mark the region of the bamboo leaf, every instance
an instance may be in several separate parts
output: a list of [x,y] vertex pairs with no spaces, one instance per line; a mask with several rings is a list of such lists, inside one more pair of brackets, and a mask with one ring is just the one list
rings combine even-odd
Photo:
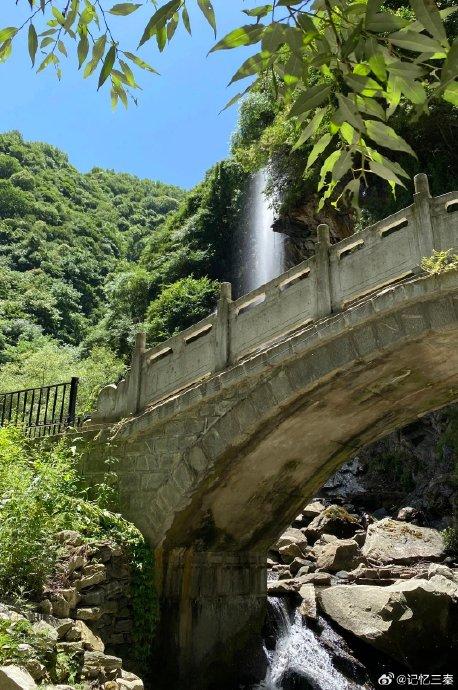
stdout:
[[208,22],[212,28],[216,38],[216,21],[214,9],[212,4],[210,0],[198,0],[198,5]]
[[417,18],[427,31],[435,38],[439,41],[446,41],[446,36],[445,29],[438,9],[435,0],[409,0],[411,6],[414,11]]
[[28,33],[28,49],[30,58],[33,66],[35,65],[36,54],[38,47],[38,38],[36,30],[33,24],[30,22]]
[[299,95],[290,111],[290,115],[295,116],[308,111],[320,105],[331,95],[332,87],[326,84],[320,84],[315,86],[314,86]]
[[106,54],[105,58],[99,77],[98,86],[99,90],[110,74],[115,62],[116,56],[116,48],[113,44]]
[[334,136],[329,133],[325,133],[315,144],[313,148],[308,157],[306,168],[306,171],[313,164],[330,143]]
[[399,47],[410,51],[422,53],[422,52],[429,53],[442,52],[442,45],[438,41],[427,36],[410,30],[394,32],[388,37],[390,42]]
[[179,8],[181,4],[181,0],[170,0],[168,2],[157,10],[150,19],[146,26],[140,41],[139,47],[152,38],[162,26],[163,29],[166,23]]
[[126,16],[131,14],[137,10],[142,6],[141,4],[125,3],[121,3],[113,6],[108,12],[114,15]]
[[296,142],[293,147],[293,151],[299,148],[317,131],[320,125],[326,111],[326,109],[322,108],[317,111],[312,119],[305,128],[302,132],[299,138]]
[[245,46],[257,43],[260,39],[265,28],[264,25],[257,24],[255,25],[248,25],[240,27],[230,32],[209,51],[211,53],[219,50],[232,49],[241,46]]
[[393,150],[403,151],[415,157],[417,156],[408,143],[403,139],[390,127],[384,123],[374,120],[365,120],[366,129],[369,137],[378,144],[383,147]]

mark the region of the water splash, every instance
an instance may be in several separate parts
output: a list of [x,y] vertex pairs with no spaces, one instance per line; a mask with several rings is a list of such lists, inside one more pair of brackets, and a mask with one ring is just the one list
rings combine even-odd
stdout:
[[336,670],[327,651],[322,647],[313,631],[302,622],[302,618],[297,609],[291,617],[282,598],[269,598],[269,602],[278,630],[278,640],[274,651],[268,653],[269,661],[269,668],[265,679],[257,688],[265,690],[282,690],[281,681],[287,671],[294,671],[306,678],[312,688],[319,690],[351,690],[362,687],[348,681],[340,672]]
[[244,294],[260,286],[284,272],[284,235],[273,231],[271,227],[275,218],[272,201],[264,194],[269,176],[265,168],[253,175],[250,179],[237,237],[235,239],[236,248],[235,271],[235,290],[238,296]]

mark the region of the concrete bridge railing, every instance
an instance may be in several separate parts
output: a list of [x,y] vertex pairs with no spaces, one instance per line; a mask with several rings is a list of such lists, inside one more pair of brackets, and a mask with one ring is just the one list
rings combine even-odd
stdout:
[[129,373],[118,385],[109,385],[101,391],[92,422],[113,422],[134,414],[154,403],[240,361],[283,336],[326,316],[344,309],[355,300],[418,272],[423,257],[431,256],[434,250],[444,250],[455,246],[458,192],[452,192],[435,198],[431,197],[426,175],[420,174],[415,177],[415,192],[412,205],[334,245],[330,244],[328,226],[318,226],[317,254],[268,283],[232,302],[230,284],[223,282],[216,312],[193,326],[151,349],[145,349],[145,334],[138,334]]

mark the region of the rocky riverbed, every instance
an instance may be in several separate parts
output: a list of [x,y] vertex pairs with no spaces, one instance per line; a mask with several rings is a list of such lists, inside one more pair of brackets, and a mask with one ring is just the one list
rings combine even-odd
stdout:
[[[442,674],[453,674],[458,637],[458,564],[448,555],[443,535],[439,530],[418,524],[418,512],[411,507],[403,507],[392,517],[377,518],[350,505],[332,503],[329,499],[318,498],[307,505],[269,552],[268,590],[273,617],[266,639],[270,668],[263,687],[289,689],[315,688],[319,690],[337,690],[341,688],[378,687],[377,680],[382,674],[391,672]],[[313,663],[319,654],[326,659],[326,665]]]

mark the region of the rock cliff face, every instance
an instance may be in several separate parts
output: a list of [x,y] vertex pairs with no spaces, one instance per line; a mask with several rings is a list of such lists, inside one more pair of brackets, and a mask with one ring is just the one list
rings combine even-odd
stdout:
[[320,495],[339,502],[346,502],[368,511],[376,511],[376,518],[396,513],[404,506],[412,507],[410,521],[443,529],[452,525],[457,506],[458,469],[457,464],[458,436],[458,406],[454,405],[424,417],[370,446],[334,474],[321,490]]

